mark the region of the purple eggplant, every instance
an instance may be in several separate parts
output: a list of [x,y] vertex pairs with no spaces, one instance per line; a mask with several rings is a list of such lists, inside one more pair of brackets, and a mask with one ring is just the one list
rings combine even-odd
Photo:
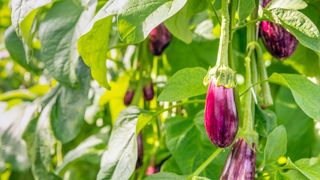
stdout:
[[143,160],[143,153],[144,155],[143,150],[143,138],[141,133],[139,133],[137,137],[138,154],[138,160],[137,158],[136,168],[138,168],[142,166]]
[[[290,33],[285,29],[279,25],[268,21],[262,21],[260,24],[260,30],[259,28],[260,35],[264,44],[266,48],[270,53],[273,56],[281,60],[290,56],[293,54],[298,44],[298,42],[296,38]],[[263,7],[267,6],[267,4],[271,1],[269,0],[264,0],[262,4]]]
[[149,82],[143,87],[143,91],[144,99],[148,101],[152,100],[154,96],[154,90],[152,82],[151,81]]
[[149,36],[150,36],[149,48],[152,54],[158,56],[162,54],[165,49],[169,44],[171,39],[171,35],[170,33],[163,24],[160,24],[150,32]]
[[236,106],[234,96],[234,88],[227,88],[223,86],[216,86],[212,80],[208,89],[206,100],[205,113],[205,125],[206,131],[212,143],[219,147],[226,147],[230,145],[233,141],[236,135],[238,127],[238,118]]
[[247,142],[244,139],[240,138],[234,145],[225,163],[223,171],[221,177],[220,175],[220,180],[254,180],[255,172],[256,156],[254,144],[252,148],[249,144],[248,146]]
[[126,92],[124,97],[123,101],[126,106],[130,105],[133,99],[135,92],[134,90],[129,88]]

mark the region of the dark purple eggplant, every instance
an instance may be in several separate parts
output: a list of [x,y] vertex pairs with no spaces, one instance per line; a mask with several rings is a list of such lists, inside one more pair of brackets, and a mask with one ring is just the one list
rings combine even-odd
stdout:
[[233,141],[236,135],[238,127],[238,118],[236,106],[234,96],[234,88],[227,88],[223,86],[216,86],[213,81],[209,85],[206,99],[205,114],[205,125],[206,131],[212,143],[219,147],[226,147],[230,145]]
[[152,100],[154,96],[154,90],[152,82],[151,81],[146,84],[145,85],[143,88],[143,91],[144,99],[148,101]]
[[129,88],[126,92],[124,98],[124,100],[123,101],[126,106],[130,105],[133,99],[135,92],[134,90]]
[[150,36],[149,48],[152,54],[158,56],[162,54],[165,49],[169,44],[171,39],[171,35],[170,33],[163,24],[160,24],[150,32],[149,36]]
[[[262,21],[260,24],[260,30],[259,28],[260,35],[264,44],[266,48],[270,53],[273,56],[281,60],[290,56],[293,54],[298,44],[298,42],[296,38],[290,33],[285,29],[279,25],[268,21]],[[262,4],[263,7],[267,6],[267,4],[271,1],[269,0],[264,0]]]
[[221,177],[220,175],[220,180],[254,180],[255,172],[256,156],[254,144],[252,148],[249,144],[248,146],[247,142],[244,139],[240,138],[234,145],[225,163],[223,171]]

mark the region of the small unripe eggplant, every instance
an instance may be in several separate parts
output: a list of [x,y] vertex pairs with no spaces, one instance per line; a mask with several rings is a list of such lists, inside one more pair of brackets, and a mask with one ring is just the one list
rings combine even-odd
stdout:
[[[279,25],[268,21],[262,21],[260,24],[259,32],[263,42],[266,48],[270,53],[273,56],[279,59],[287,58],[293,54],[298,44],[298,42],[296,38],[290,33],[285,29]],[[271,1],[269,0],[264,0],[262,4],[263,7],[267,6],[267,4]]]
[[234,145],[225,163],[223,171],[221,177],[220,175],[220,180],[254,180],[255,172],[256,155],[254,146],[252,147],[246,143],[245,139],[240,138]]
[[234,96],[234,88],[227,88],[223,86],[216,86],[212,80],[208,88],[206,100],[205,111],[205,125],[206,131],[212,143],[219,147],[226,147],[230,145],[233,141],[236,135],[238,127],[238,118],[236,106]]
[[159,172],[160,170],[160,166],[151,165],[147,168],[146,175],[148,176]]
[[171,35],[170,33],[163,24],[160,24],[150,32],[149,36],[150,36],[149,48],[152,54],[158,56],[162,54],[165,49],[169,44],[171,39]]
[[148,101],[152,100],[154,96],[154,90],[152,82],[151,81],[146,84],[145,85],[143,88],[143,91],[144,99]]
[[143,153],[144,155],[143,151],[144,153],[143,148],[143,138],[141,133],[139,133],[137,137],[138,154],[138,160],[137,158],[136,168],[138,168],[142,166],[143,160]]
[[126,106],[130,105],[133,99],[135,92],[134,90],[129,88],[126,92],[124,98],[124,100],[123,101]]

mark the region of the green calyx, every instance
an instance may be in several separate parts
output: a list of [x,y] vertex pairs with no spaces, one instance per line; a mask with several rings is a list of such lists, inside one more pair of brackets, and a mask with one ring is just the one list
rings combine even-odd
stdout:
[[204,85],[208,85],[212,80],[216,86],[223,86],[227,88],[234,88],[236,85],[236,74],[234,70],[229,67],[225,65],[216,65],[216,66],[208,70],[208,72],[203,81]]

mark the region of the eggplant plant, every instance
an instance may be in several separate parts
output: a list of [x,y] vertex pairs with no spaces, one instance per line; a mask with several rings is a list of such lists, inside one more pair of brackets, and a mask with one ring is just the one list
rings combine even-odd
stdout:
[[246,180],[261,179],[320,180],[320,19],[320,2],[316,0],[109,0],[2,0],[0,4],[0,179],[44,180],[49,179],[81,180],[102,179],[122,180],[197,179]]

